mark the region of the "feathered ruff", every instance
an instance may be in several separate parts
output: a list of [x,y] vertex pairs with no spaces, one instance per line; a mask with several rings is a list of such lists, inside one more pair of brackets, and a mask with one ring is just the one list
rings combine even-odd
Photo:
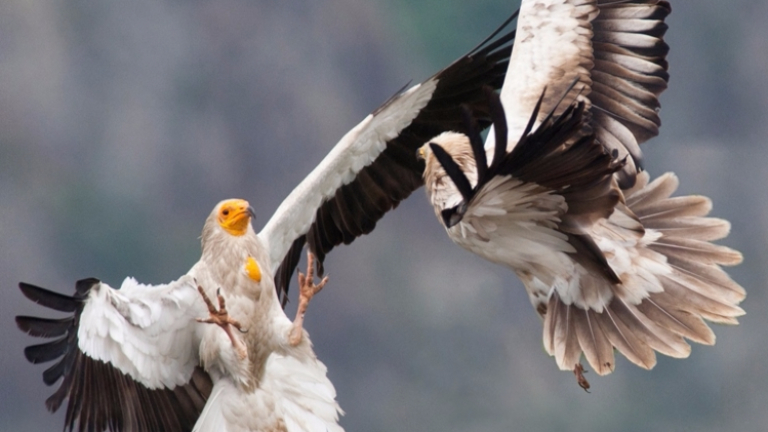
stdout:
[[635,186],[625,193],[626,206],[619,206],[610,218],[595,227],[593,235],[623,283],[612,286],[612,299],[599,302],[588,299],[589,309],[562,300],[556,290],[549,298],[544,317],[544,347],[554,357],[562,370],[573,370],[582,352],[593,369],[602,376],[614,370],[613,347],[638,366],[649,369],[656,364],[655,351],[672,357],[683,358],[689,356],[690,348],[685,339],[708,345],[715,344],[715,335],[704,320],[725,324],[737,324],[737,318],[745,313],[738,305],[746,296],[745,290],[728,276],[720,267],[739,264],[742,258],[740,252],[709,242],[726,237],[731,226],[725,220],[706,217],[711,208],[710,199],[699,196],[671,197],[678,185],[678,179],[670,172],[649,183],[648,173],[641,173]]

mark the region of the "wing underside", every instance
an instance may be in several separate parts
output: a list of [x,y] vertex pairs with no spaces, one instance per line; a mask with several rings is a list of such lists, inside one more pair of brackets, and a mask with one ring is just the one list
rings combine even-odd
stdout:
[[665,21],[671,10],[668,2],[656,0],[598,1],[564,0],[523,0],[518,24],[518,34],[502,94],[512,138],[520,136],[539,97],[546,87],[548,97],[543,101],[541,115],[550,112],[558,102],[560,96],[576,79],[580,82],[567,96],[566,103],[578,97],[586,102],[591,125],[599,141],[611,151],[616,150],[619,158],[628,156],[626,165],[618,174],[622,188],[631,187],[643,161],[639,145],[657,135],[661,122],[658,114],[660,94],[666,89],[669,77],[666,58],[669,48],[663,38],[667,28]]
[[[42,344],[30,346],[25,349],[25,357],[34,364],[57,361],[42,373],[45,384],[50,386],[61,380],[60,388],[46,400],[46,407],[55,413],[67,399],[65,430],[109,430],[115,432],[149,430],[178,431],[191,431],[210,393],[212,385],[210,377],[200,367],[194,366],[188,371],[174,370],[171,362],[156,368],[160,376],[150,371],[151,356],[153,336],[142,340],[148,345],[141,347],[141,340],[132,342],[143,327],[149,334],[159,329],[151,314],[145,314],[161,303],[183,305],[179,298],[170,295],[158,303],[152,302],[134,303],[115,300],[99,301],[93,291],[116,291],[96,279],[85,279],[77,282],[75,295],[67,296],[25,283],[19,284],[23,294],[31,300],[47,308],[70,314],[64,318],[56,319],[21,316],[16,317],[18,328],[32,336],[56,339]],[[99,309],[113,321],[107,324],[89,316],[87,309],[94,307]],[[102,331],[102,340],[97,336],[88,336],[88,326]],[[172,308],[156,310],[159,315],[173,315]],[[80,346],[91,344],[91,352],[84,351]],[[162,385],[161,381],[171,382],[178,381],[179,385]],[[126,361],[135,364],[134,371],[126,366]],[[177,333],[170,337],[183,338],[183,333]],[[100,353],[116,347],[118,351]],[[156,378],[161,379],[155,384],[149,384]],[[93,338],[83,342],[80,337]],[[121,334],[120,326],[127,326]],[[123,284],[136,284],[130,280]],[[183,352],[178,352],[179,357],[184,357]],[[119,316],[125,317],[121,324]]]

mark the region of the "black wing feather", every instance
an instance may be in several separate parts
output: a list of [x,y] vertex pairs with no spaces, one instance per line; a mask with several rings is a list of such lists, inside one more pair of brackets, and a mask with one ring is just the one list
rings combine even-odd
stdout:
[[44,289],[31,284],[22,282],[18,285],[25,297],[42,306],[62,312],[75,312],[80,306],[80,302],[75,298],[67,296]]
[[[462,106],[463,118],[470,144],[476,164],[478,178],[486,178],[488,168],[487,157],[482,139],[476,125],[469,108],[466,105]],[[494,118],[494,107],[491,105],[491,117]]]
[[19,286],[24,295],[34,302],[58,311],[73,313],[70,317],[56,319],[16,316],[16,323],[21,330],[35,337],[60,337],[53,341],[28,347],[24,351],[28,360],[34,364],[61,359],[43,372],[43,380],[46,385],[52,385],[61,379],[61,385],[46,401],[46,407],[53,412],[57,411],[68,398],[64,429],[70,431],[99,431],[108,430],[112,432],[147,431],[151,430],[175,432],[191,431],[211,392],[212,384],[210,377],[200,367],[196,368],[189,384],[171,389],[150,389],[135,381],[111,365],[88,357],[79,349],[77,335],[80,317],[88,297],[89,290],[99,283],[98,279],[90,278],[77,281],[75,295],[70,297],[29,284],[20,282]]
[[459,166],[448,153],[439,145],[431,142],[429,145],[436,158],[440,163],[449,177],[454,183],[464,199],[468,201],[473,197],[474,192],[470,182]]
[[[431,138],[445,131],[464,130],[462,104],[469,107],[480,129],[485,128],[491,124],[487,102],[482,90],[486,86],[499,90],[503,82],[515,34],[514,29],[498,36],[518,14],[516,12],[489,37],[467,54],[434,76],[439,81],[431,99],[411,123],[395,138],[386,143],[387,147],[374,162],[363,168],[356,179],[340,188],[334,197],[323,203],[316,213],[315,218],[308,231],[294,241],[290,251],[283,259],[278,270],[279,278],[276,282],[279,298],[285,298],[291,278],[285,276],[293,274],[298,264],[294,249],[300,243],[306,243],[309,249],[317,258],[316,262],[318,274],[322,276],[324,256],[337,245],[350,243],[358,236],[369,233],[375,226],[377,221],[423,184],[422,173],[425,165],[415,157],[416,150]],[[360,188],[365,189],[367,180],[375,182],[380,193],[364,194],[359,193]],[[395,100],[399,93],[375,111],[375,115]],[[358,200],[360,204],[353,206],[349,199]]]
[[[547,115],[536,130],[532,130],[544,96],[543,92],[534,109],[524,135],[510,153],[506,151],[506,128],[504,112],[498,95],[494,92],[486,92],[493,117],[502,126],[496,129],[495,153],[492,163],[484,170],[478,168],[478,183],[469,191],[462,191],[461,181],[466,181],[466,176],[448,153],[434,144],[433,150],[438,161],[462,194],[463,200],[458,206],[443,210],[441,217],[448,228],[459,222],[477,195],[495,176],[508,176],[545,187],[563,196],[569,208],[562,217],[558,229],[566,234],[569,242],[575,249],[574,258],[583,265],[602,274],[613,283],[620,283],[619,279],[591,237],[581,232],[582,223],[601,217],[609,217],[621,196],[611,188],[613,174],[623,167],[623,162],[614,159],[589,131],[584,116],[585,104],[581,102],[571,104],[558,117],[553,114],[557,106]],[[503,148],[498,142],[504,142]]]
[[[486,97],[489,101],[490,114],[493,122],[494,135],[495,139],[494,146],[494,156],[490,166],[496,167],[500,165],[506,153],[507,140],[508,130],[504,110],[499,96],[494,93],[492,89],[486,87],[484,90]],[[478,178],[486,179],[488,174],[488,169],[481,170],[478,165]],[[534,115],[537,115],[540,105],[541,99],[534,110]],[[479,149],[484,152],[484,148]],[[483,158],[484,162],[487,159]]]
[[24,332],[34,337],[57,337],[65,335],[71,326],[73,321],[72,317],[60,319],[49,319],[25,316],[17,316],[16,319],[17,326]]

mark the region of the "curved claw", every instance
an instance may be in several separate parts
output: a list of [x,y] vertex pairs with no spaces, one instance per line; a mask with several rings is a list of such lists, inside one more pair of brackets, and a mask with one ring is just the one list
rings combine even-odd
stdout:
[[219,306],[218,311],[211,300],[205,292],[202,286],[198,285],[198,291],[206,304],[209,314],[209,318],[197,318],[196,322],[214,324],[220,326],[225,332],[229,338],[239,358],[243,359],[247,356],[247,352],[246,348],[240,340],[232,332],[231,327],[233,327],[243,334],[249,331],[243,329],[240,323],[229,315],[226,306],[226,302],[224,298],[221,294],[221,287],[217,288],[216,294]]
[[579,362],[574,368],[573,372],[576,377],[578,385],[588,393],[589,393],[590,385],[588,381],[583,374],[587,372]]
[[314,255],[308,250],[307,267],[307,272],[305,276],[301,271],[298,275],[299,289],[299,303],[297,312],[294,323],[289,335],[289,343],[293,346],[298,345],[301,341],[303,333],[303,321],[309,302],[313,296],[320,292],[329,280],[327,275],[317,284],[314,283]]

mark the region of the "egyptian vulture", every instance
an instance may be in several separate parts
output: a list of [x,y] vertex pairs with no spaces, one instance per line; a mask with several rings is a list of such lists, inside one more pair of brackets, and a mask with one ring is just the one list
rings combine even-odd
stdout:
[[[45,402],[53,412],[68,398],[65,429],[130,431],[143,430],[175,431],[179,430],[244,432],[253,431],[343,431],[337,422],[340,409],[335,400],[335,389],[326,376],[326,367],[316,358],[302,322],[309,301],[328,279],[315,286],[311,269],[306,276],[300,274],[300,306],[294,321],[287,319],[276,293],[269,254],[250,224],[253,211],[245,200],[226,200],[218,204],[207,218],[202,233],[202,256],[186,275],[166,285],[143,285],[128,277],[117,290],[94,278],[78,280],[74,296],[63,295],[21,282],[20,289],[29,299],[46,307],[73,315],[60,320],[17,316],[18,327],[33,336],[62,338],[24,350],[27,357],[33,364],[62,358],[42,375],[48,385],[63,377],[60,389]],[[218,308],[211,300],[218,298]]]
[[533,306],[544,321],[543,345],[561,369],[575,371],[581,385],[588,388],[580,361],[582,353],[596,373],[606,375],[615,368],[614,349],[638,366],[649,369],[656,365],[655,351],[676,358],[688,357],[690,348],[685,339],[711,346],[716,337],[704,320],[736,325],[745,291],[720,268],[741,263],[741,253],[710,242],[726,237],[731,227],[727,221],[708,217],[712,202],[703,196],[673,196],[679,181],[670,172],[652,181],[646,172],[638,172],[640,153],[637,144],[658,133],[658,94],[666,87],[666,46],[661,38],[666,28],[663,21],[670,10],[666,1],[612,1],[524,0],[521,6],[516,44],[500,96],[488,90],[494,124],[485,145],[468,116],[464,133],[448,132],[434,138],[418,150],[425,163],[426,194],[449,237],[467,250],[513,270],[522,281]]
[[342,138],[325,159],[292,191],[258,234],[253,232],[247,202],[230,200],[220,203],[207,219],[202,236],[202,257],[185,276],[166,285],[148,286],[129,278],[116,290],[94,278],[77,282],[75,295],[67,296],[25,283],[19,284],[24,295],[43,306],[73,315],[59,320],[17,316],[17,325],[32,336],[57,339],[25,349],[25,355],[33,364],[61,359],[43,373],[43,381],[50,386],[62,378],[60,387],[45,403],[54,412],[68,399],[65,426],[68,430],[161,431],[340,431],[334,388],[325,375],[325,367],[315,358],[307,335],[302,332],[301,321],[308,300],[319,287],[312,284],[313,259],[309,259],[307,276],[299,275],[300,289],[299,311],[293,324],[283,313],[289,281],[306,243],[322,276],[322,260],[333,247],[370,232],[380,218],[421,185],[421,165],[415,157],[416,150],[426,139],[462,125],[462,105],[472,106],[477,124],[491,124],[483,87],[501,88],[515,31],[502,32],[514,18],[515,14],[479,46],[427,80],[393,96]]

